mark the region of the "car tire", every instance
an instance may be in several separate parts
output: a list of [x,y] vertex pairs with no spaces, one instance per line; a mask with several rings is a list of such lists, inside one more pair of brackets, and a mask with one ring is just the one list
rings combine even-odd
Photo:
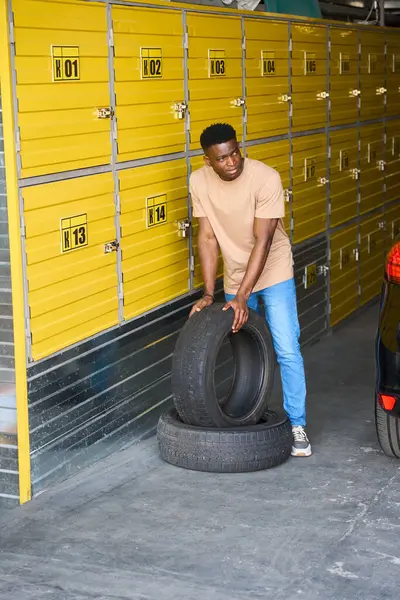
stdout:
[[292,431],[290,423],[286,415],[272,412],[265,413],[262,421],[256,425],[233,428],[211,428],[197,427],[184,424],[174,407],[160,417],[157,429],[158,444],[161,457],[166,462],[179,467],[196,471],[223,473],[239,473],[263,470],[278,466],[287,460],[291,454],[292,440]]
[[[250,309],[248,321],[238,333],[232,334],[232,328],[234,313],[232,309],[222,311],[224,304],[216,303],[189,318],[177,339],[173,357],[171,379],[174,404],[183,422],[191,425],[203,427],[224,427],[257,424],[266,409],[271,391],[275,366],[275,358],[271,335],[264,318]],[[234,359],[234,376],[230,391],[224,402],[218,402],[214,379],[214,372],[219,350],[229,336]]]
[[379,443],[384,453],[389,457],[400,458],[400,419],[397,417],[388,413],[380,406],[377,395],[375,396],[375,418],[376,430]]

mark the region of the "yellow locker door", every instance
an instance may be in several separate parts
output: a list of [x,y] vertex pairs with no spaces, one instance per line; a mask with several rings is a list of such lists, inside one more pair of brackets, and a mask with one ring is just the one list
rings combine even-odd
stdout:
[[384,158],[384,132],[383,125],[374,125],[370,126],[362,126],[360,129],[361,147],[360,162],[360,191],[361,195],[360,200],[360,209],[361,213],[365,213],[381,206],[384,202],[384,171],[385,167]]
[[358,115],[359,96],[360,94],[358,76],[358,31],[350,29],[342,29],[330,28],[330,40],[331,44],[330,59],[330,99],[331,103],[330,120],[331,124],[335,125],[358,122]]
[[293,194],[292,198],[293,232],[293,242],[297,243],[313,237],[325,230],[326,226],[326,213],[327,205],[326,188],[327,180],[326,139],[325,135],[312,135],[293,139]]
[[400,120],[386,121],[386,165],[385,169],[386,183],[386,202],[391,202],[400,199]]
[[385,240],[385,251],[388,251],[396,238],[400,233],[400,201],[392,205],[385,207],[385,233],[386,231]]
[[358,171],[358,130],[354,128],[331,132],[330,137],[331,154],[330,171],[330,223],[331,227],[335,227],[356,217],[358,212],[358,179],[359,175]]
[[387,44],[386,69],[387,104],[386,109],[387,114],[391,116],[400,114],[400,42],[398,32],[392,33],[388,30],[386,38]]
[[[194,290],[203,286],[203,281],[197,243],[198,227],[198,219],[193,216],[192,227],[192,255],[194,260],[193,283]],[[203,156],[197,156],[190,159],[190,164],[192,172],[204,166]],[[221,278],[223,275],[223,260],[220,252],[217,274],[217,278]]]
[[326,27],[307,24],[292,24],[292,77],[293,131],[300,131],[325,127],[327,115],[327,105],[329,94],[327,87],[327,34]]
[[25,212],[28,295],[33,359],[37,360],[91,336],[118,323],[118,292],[115,218],[114,185],[112,173],[107,173],[60,181],[23,188],[22,193]]
[[376,214],[372,217],[363,220],[360,225],[360,235],[361,239],[360,246],[360,280],[361,294],[360,299],[361,305],[365,304],[379,294],[381,288],[383,277],[384,253],[384,217],[383,212]]
[[121,240],[124,301],[124,318],[129,319],[146,312],[187,293],[190,286],[189,253],[187,169],[185,160],[181,159],[119,171],[119,176],[121,207]]
[[360,31],[361,48],[360,67],[361,110],[361,121],[381,118],[385,110],[385,97],[386,93],[385,80],[385,37],[377,28],[373,31]]
[[185,151],[185,107],[183,49],[183,29],[181,12],[163,9],[150,9],[134,7],[114,7],[112,8],[115,54],[114,64],[115,76],[116,112],[118,131],[118,161],[124,161]]
[[200,147],[200,135],[205,128],[214,122],[227,122],[235,128],[238,138],[241,139],[243,131],[243,118],[244,102],[242,80],[242,42],[241,21],[238,17],[219,16],[187,13],[188,37],[188,67],[189,89],[190,133],[190,149],[196,149]]
[[253,140],[287,133],[289,128],[289,54],[288,25],[283,23],[245,19],[246,58],[245,62],[247,119],[246,140]]
[[27,0],[13,0],[15,39],[16,92],[18,103],[18,121],[21,145],[21,177],[29,177],[106,164],[111,161],[111,147],[110,118],[101,118],[103,113],[97,109],[110,109],[108,53],[108,36],[105,4],[74,2]]
[[283,219],[286,231],[290,237],[290,226],[291,218],[290,201],[291,197],[290,180],[290,146],[287,140],[267,143],[247,147],[246,151],[248,157],[263,162],[278,171],[280,175],[285,194],[286,205],[285,216]]
[[330,298],[331,306],[330,323],[332,327],[356,310],[358,306],[358,226],[354,225],[331,234],[330,243],[331,256],[330,277]]

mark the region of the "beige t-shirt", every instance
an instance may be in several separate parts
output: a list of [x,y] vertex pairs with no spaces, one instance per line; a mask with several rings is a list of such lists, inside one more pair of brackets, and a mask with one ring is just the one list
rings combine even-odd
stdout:
[[253,230],[254,218],[279,218],[269,254],[263,271],[252,291],[258,291],[287,280],[293,277],[293,259],[290,242],[282,222],[285,212],[283,189],[279,173],[261,162],[246,158],[243,172],[236,180],[229,182],[224,181],[207,165],[191,174],[190,180],[190,189],[194,217],[207,217],[211,225],[220,247],[224,262],[224,289],[227,294],[236,294],[243,280],[255,241]]

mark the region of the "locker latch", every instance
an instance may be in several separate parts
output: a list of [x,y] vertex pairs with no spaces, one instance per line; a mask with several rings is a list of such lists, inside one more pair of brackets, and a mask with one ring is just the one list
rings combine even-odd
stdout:
[[376,93],[377,95],[381,95],[386,93],[387,91],[387,89],[383,87],[379,87],[381,88],[377,88]]
[[384,171],[386,166],[386,162],[383,160],[379,160],[378,163],[378,168],[380,171]]
[[384,220],[378,222],[378,228],[381,230],[386,230],[386,221]]
[[327,265],[320,265],[317,269],[317,275],[322,275],[326,278],[329,272],[329,266]]
[[354,169],[351,169],[351,173],[353,177],[353,179],[357,180],[359,179],[360,171],[361,173],[360,169],[356,168],[352,168]]
[[289,203],[292,195],[292,190],[288,189],[284,189],[284,197],[285,201]]
[[189,219],[183,219],[185,220],[178,221],[178,230],[179,236],[184,238],[187,237],[187,233],[190,227],[190,223]]
[[110,119],[114,116],[114,112],[112,108],[110,107],[104,107],[102,108],[97,108],[97,118],[100,119]]
[[233,105],[237,107],[240,107],[245,105],[245,101],[244,98],[237,98],[233,100]]
[[291,101],[292,97],[290,95],[286,94],[285,94],[281,96],[280,95],[279,100],[282,102],[287,102]]
[[361,95],[361,90],[357,89],[354,89],[350,91],[350,96],[355,97],[357,97]]
[[113,241],[105,243],[104,246],[104,252],[105,254],[117,251],[119,246],[117,240],[113,240]]
[[324,91],[322,92],[321,92],[317,94],[317,98],[321,99],[325,99],[329,98],[330,95],[329,92]]
[[319,184],[322,185],[327,185],[325,184],[329,183],[329,179],[328,179],[324,177],[320,177],[318,180]]
[[356,248],[354,249],[353,250],[353,255],[354,257],[356,262],[360,261],[359,260],[359,250],[360,249]]
[[178,103],[174,103],[174,107],[175,115],[178,119],[183,119],[185,114],[188,107],[186,103],[184,102],[176,102]]

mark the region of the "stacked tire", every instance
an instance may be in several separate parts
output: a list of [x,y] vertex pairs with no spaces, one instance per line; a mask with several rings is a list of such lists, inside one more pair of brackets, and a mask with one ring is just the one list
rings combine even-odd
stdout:
[[[172,388],[174,407],[161,416],[157,428],[157,436],[161,458],[170,464],[198,471],[235,473],[261,470],[277,466],[290,457],[292,438],[291,426],[285,414],[268,410],[268,403],[272,389],[275,361],[271,336],[264,318],[250,309],[248,321],[238,333],[232,334],[234,310],[222,311],[224,304],[216,303],[189,318],[182,330],[176,344],[172,365]],[[217,393],[214,374],[219,354],[226,344],[230,345],[233,361],[228,365],[233,374],[222,399]]]

